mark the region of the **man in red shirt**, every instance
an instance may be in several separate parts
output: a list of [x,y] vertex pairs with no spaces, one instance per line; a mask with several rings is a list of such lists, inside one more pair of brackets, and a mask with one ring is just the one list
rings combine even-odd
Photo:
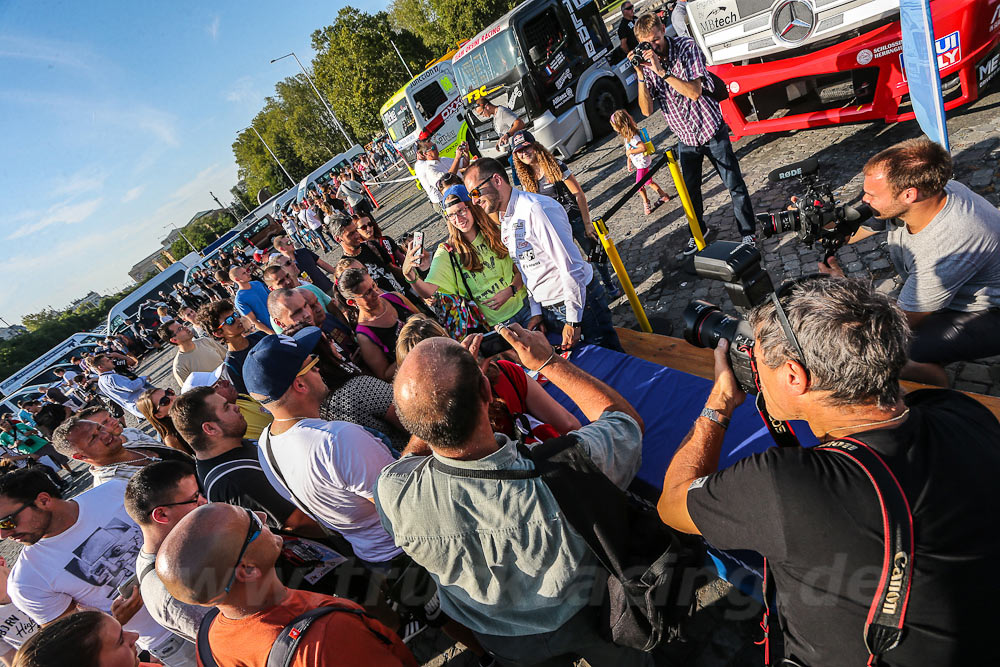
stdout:
[[[358,604],[345,599],[287,588],[278,579],[274,567],[282,546],[282,538],[271,533],[257,515],[245,509],[221,503],[210,503],[194,510],[180,521],[163,542],[158,552],[156,564],[158,574],[171,595],[187,603],[216,607],[218,614],[210,612],[204,622],[210,623],[208,631],[208,650],[219,667],[265,667],[270,651],[285,627],[305,612],[325,606],[337,607],[337,611],[316,618],[300,636],[291,663],[291,667],[317,667],[325,665],[363,665],[375,667],[416,667],[416,660],[395,633],[379,622],[365,615]],[[205,665],[204,654],[199,654],[199,665]]]

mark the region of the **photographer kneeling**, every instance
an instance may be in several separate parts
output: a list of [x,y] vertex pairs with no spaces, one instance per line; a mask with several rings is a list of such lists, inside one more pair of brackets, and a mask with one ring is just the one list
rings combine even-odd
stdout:
[[[893,483],[880,484],[878,493],[859,462],[843,452],[866,450],[850,444],[840,448],[775,447],[717,471],[725,428],[735,409],[746,398],[727,362],[728,346],[724,341],[716,349],[716,381],[704,411],[670,462],[658,507],[662,521],[680,531],[701,535],[717,549],[753,549],[768,559],[766,571],[774,585],[788,665],[863,665],[870,658],[865,639],[870,607],[874,618],[902,618],[902,640],[888,654],[892,666],[1000,664],[1000,645],[994,640],[993,602],[1000,593],[1000,532],[989,528],[1000,514],[1000,496],[993,490],[1000,468],[1000,424],[981,404],[960,393],[944,389],[923,389],[904,396],[898,382],[910,339],[905,314],[866,282],[828,277],[800,282],[780,299],[789,327],[771,301],[753,310],[749,319],[754,333],[753,358],[768,413],[776,420],[804,419],[822,443],[850,437],[867,445],[892,473],[881,470]],[[912,512],[913,548],[889,551],[884,536],[883,502],[905,497],[902,510],[888,515],[905,526]],[[891,554],[891,578],[882,573],[880,592],[895,601],[874,607],[885,558]],[[899,586],[896,565],[909,573],[908,585]]]
[[[864,200],[878,220],[898,219],[899,225],[890,225],[887,239],[890,259],[904,283],[897,300],[915,334],[909,353],[911,362],[902,374],[903,378],[947,387],[949,381],[942,366],[952,362],[980,359],[1000,354],[1000,212],[988,201],[952,178],[952,158],[943,147],[925,138],[903,141],[873,156],[864,167]],[[832,258],[829,267],[820,262],[819,271],[843,277],[841,268]],[[853,243],[877,233],[863,228],[848,241]]]

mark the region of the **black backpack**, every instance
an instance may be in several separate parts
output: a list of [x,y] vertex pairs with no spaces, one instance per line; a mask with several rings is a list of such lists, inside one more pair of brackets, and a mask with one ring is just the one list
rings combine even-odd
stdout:
[[[299,642],[313,621],[330,613],[337,612],[351,614],[371,620],[370,616],[361,609],[348,608],[337,606],[323,606],[308,611],[298,616],[282,629],[272,645],[266,663],[267,667],[290,667]],[[212,608],[203,619],[199,627],[196,646],[197,655],[200,663],[205,667],[219,667],[212,654],[208,638],[209,630],[214,619],[219,613],[218,608]],[[367,623],[363,623],[370,632],[388,646],[393,642],[385,635]]]
[[701,572],[705,548],[700,538],[679,533],[665,525],[650,506],[618,488],[593,462],[579,446],[576,436],[568,435],[548,440],[531,448],[520,447],[521,455],[534,461],[535,470],[472,471],[451,467],[433,458],[429,465],[448,475],[503,480],[541,478],[552,492],[564,516],[586,542],[591,552],[607,573],[606,595],[602,596],[600,631],[603,637],[618,645],[649,651],[680,635],[682,621],[689,617],[694,605],[696,586],[695,579]]

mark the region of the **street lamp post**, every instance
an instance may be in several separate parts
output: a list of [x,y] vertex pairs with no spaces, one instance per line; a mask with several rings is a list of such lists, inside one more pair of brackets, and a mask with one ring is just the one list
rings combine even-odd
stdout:
[[294,52],[290,53],[280,57],[270,60],[271,64],[290,56],[294,58],[306,79],[309,83],[318,99],[319,99],[329,114],[335,125],[345,137],[349,146],[353,145],[354,142],[336,116],[326,100],[320,93],[312,79]]
[[174,223],[170,223],[163,228],[172,227],[177,230],[179,234],[187,243],[194,253],[201,255],[200,251],[196,248],[183,232],[180,228],[178,228]]
[[260,134],[253,125],[252,125],[247,128],[252,130],[263,144],[269,153],[285,174],[292,186],[295,186],[295,182],[283,165]]
[[398,48],[395,44],[391,37],[389,40],[401,62],[402,62],[411,79],[412,79],[414,75],[403,58]]

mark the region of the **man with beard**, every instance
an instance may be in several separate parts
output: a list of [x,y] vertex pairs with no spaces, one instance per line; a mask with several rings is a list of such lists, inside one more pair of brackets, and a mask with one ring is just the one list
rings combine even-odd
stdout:
[[[945,148],[925,138],[904,141],[877,154],[864,166],[864,202],[870,206],[876,219],[893,220],[887,238],[890,259],[904,282],[897,300],[915,336],[909,351],[910,361],[902,374],[903,378],[948,387],[948,378],[942,365],[953,362],[979,359],[1000,354],[1000,210],[962,184],[952,179],[952,158]],[[843,277],[843,271],[833,257],[828,266],[820,262],[819,271]],[[851,239],[850,244],[873,235],[877,232],[861,228]]]

